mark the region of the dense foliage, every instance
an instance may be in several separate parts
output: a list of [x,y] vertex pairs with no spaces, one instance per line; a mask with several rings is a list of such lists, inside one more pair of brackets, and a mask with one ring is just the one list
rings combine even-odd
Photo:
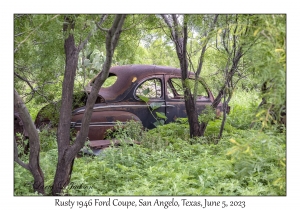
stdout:
[[[189,139],[186,119],[182,119],[175,123],[168,124],[146,132],[133,122],[128,123],[126,127],[117,129],[116,137],[123,140],[128,139],[140,141],[140,145],[129,146],[125,144],[121,147],[106,149],[97,156],[84,155],[76,159],[70,185],[65,189],[64,193],[70,195],[286,195],[286,148],[285,129],[281,132],[274,126],[270,126],[262,131],[261,124],[249,129],[254,116],[254,112],[259,102],[259,97],[255,91],[238,91],[230,105],[232,109],[225,127],[223,139],[218,144],[214,144],[216,132],[219,128],[221,120],[217,119],[209,123],[205,137]],[[42,151],[41,152],[41,165],[45,175],[46,192],[50,195],[50,187],[53,181],[57,156],[57,151],[55,131],[48,130],[40,133]],[[32,178],[29,172],[15,164],[15,184],[14,189],[15,195],[35,195],[31,187]]]
[[[195,15],[185,15],[188,38],[186,47],[189,65],[189,70],[196,72],[198,65],[202,65],[200,77],[204,79],[215,95],[222,92],[228,100],[231,110],[228,116],[223,117],[225,125],[222,138],[218,138],[222,120],[214,118],[208,108],[207,113],[198,117],[198,121],[208,123],[204,136],[189,138],[189,125],[187,119],[178,119],[175,123],[159,126],[155,129],[146,131],[138,124],[130,122],[124,127],[119,125],[110,136],[124,141],[133,140],[141,142],[132,146],[125,144],[119,147],[104,150],[97,157],[81,153],[75,161],[70,185],[65,188],[63,194],[74,195],[286,195],[286,135],[285,131],[286,97],[286,15],[257,15],[227,14],[219,15],[217,23],[213,24],[214,16],[209,14]],[[57,164],[58,155],[56,126],[60,115],[58,111],[62,100],[62,87],[65,64],[64,44],[67,34],[61,32],[64,22],[64,15],[15,14],[14,19],[14,87],[23,99],[33,121],[42,107],[48,105],[49,109],[45,109],[52,121],[54,127],[46,129],[39,133],[41,143],[40,164],[45,176],[45,187],[46,195],[50,195]],[[138,15],[127,15],[122,32],[112,59],[112,66],[130,64],[148,64],[181,67],[167,27],[159,15]],[[90,37],[84,48],[79,52],[74,87],[74,100],[73,107],[82,105],[75,102],[81,98],[85,85],[100,72],[106,60],[105,29],[98,33],[97,22],[101,16],[80,14],[68,16],[77,22],[72,32],[76,45]],[[36,195],[32,188],[33,179],[30,172],[15,163],[14,180],[14,195]],[[22,161],[27,162],[29,157],[20,144],[18,148]],[[116,15],[109,15],[103,25],[103,29],[109,28]],[[234,62],[234,54],[243,47],[243,53],[238,62]],[[178,23],[182,23],[182,15],[178,15]],[[110,85],[114,81],[106,81],[104,85]],[[228,71],[234,65],[233,75]]]

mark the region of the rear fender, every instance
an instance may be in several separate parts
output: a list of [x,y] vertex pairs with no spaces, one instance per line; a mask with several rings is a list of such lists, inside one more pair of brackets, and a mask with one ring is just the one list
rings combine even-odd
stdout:
[[[111,129],[116,125],[117,121],[125,123],[131,120],[137,121],[141,120],[135,115],[129,112],[123,111],[102,111],[100,112],[93,112],[90,123],[89,128],[89,132],[88,137],[90,141],[97,140],[102,140],[105,138],[106,130]],[[72,116],[72,120],[71,125],[76,131],[80,131],[81,126],[81,122],[83,115],[83,113]]]

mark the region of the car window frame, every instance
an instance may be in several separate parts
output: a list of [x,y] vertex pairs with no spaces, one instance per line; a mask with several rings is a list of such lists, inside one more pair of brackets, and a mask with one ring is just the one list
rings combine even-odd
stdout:
[[161,86],[161,98],[149,98],[149,101],[165,101],[165,93],[164,89],[165,91],[164,84],[164,78],[163,74],[158,74],[160,75],[149,76],[151,77],[146,77],[138,82],[138,83],[134,89],[133,94],[134,99],[138,101],[143,101],[137,96],[136,92],[139,87],[145,82],[148,80],[155,79],[156,79],[160,80]]
[[[180,95],[177,91],[172,82],[171,79],[177,79],[181,80],[181,77],[175,76],[173,76],[169,75],[169,76],[166,80],[166,99],[171,100],[182,100],[184,99],[184,95]],[[206,96],[198,95],[197,93],[197,97],[202,96],[201,98],[204,98],[208,100],[213,100],[213,97],[211,92],[208,88],[207,85],[203,79],[199,78],[199,81],[201,85],[202,85],[205,90],[207,94]],[[174,98],[170,98],[167,92],[169,91],[168,86],[169,86],[174,95]],[[195,80],[195,78],[191,77],[190,77],[187,79]]]

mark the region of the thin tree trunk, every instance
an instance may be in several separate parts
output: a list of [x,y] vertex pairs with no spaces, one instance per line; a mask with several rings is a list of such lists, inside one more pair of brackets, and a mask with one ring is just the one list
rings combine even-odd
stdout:
[[64,77],[62,89],[62,96],[59,121],[57,134],[58,152],[58,162],[53,185],[52,190],[52,195],[59,195],[64,187],[65,187],[69,184],[72,172],[73,158],[66,160],[66,152],[70,145],[70,123],[73,99],[74,79],[75,78],[77,65],[79,52],[75,45],[74,34],[69,32],[74,29],[76,23],[72,19],[67,16],[65,18],[65,22],[63,27],[64,33],[69,33],[68,37],[65,41],[64,45],[66,58],[66,61]]
[[[217,144],[222,137],[223,132],[225,125],[225,124],[227,117],[227,111],[228,105],[232,97],[232,93],[230,91],[230,87],[231,89],[233,88],[232,81],[234,75],[238,68],[238,64],[240,60],[243,55],[242,51],[242,47],[239,47],[237,51],[235,52],[234,53],[234,57],[232,61],[232,65],[229,72],[226,72],[226,79],[225,83],[219,92],[218,96],[217,96],[212,105],[213,108],[216,108],[221,101],[222,97],[224,97],[223,108],[223,117],[220,129],[219,131],[218,140],[216,143]],[[229,95],[226,101],[226,91]],[[224,90],[227,88],[227,91]]]
[[183,24],[183,31],[179,31],[179,23],[177,19],[176,15],[172,15],[172,21],[165,15],[161,15],[165,22],[168,26],[170,30],[171,34],[171,38],[175,45],[178,59],[179,59],[182,77],[181,79],[182,83],[182,86],[184,90],[184,94],[185,104],[190,131],[190,137],[199,136],[200,136],[200,125],[198,119],[198,114],[195,105],[194,99],[190,89],[185,82],[188,77],[189,77],[188,72],[188,64],[186,48],[187,42],[187,22],[185,18],[184,17]]
[[[108,76],[115,48],[117,45],[121,31],[126,15],[116,15],[115,21],[109,30],[103,29],[107,34],[106,39],[106,59],[101,72],[96,79],[88,98],[80,132],[79,132],[73,145],[70,145],[70,124],[72,105],[72,100],[70,103],[69,98],[72,99],[72,96],[74,84],[74,80],[78,59],[78,54],[83,45],[81,45],[76,49],[73,35],[70,33],[68,38],[65,41],[66,65],[65,72],[65,76],[63,84],[63,100],[67,99],[62,105],[60,113],[67,112],[62,117],[61,113],[58,135],[59,157],[54,181],[52,189],[52,195],[60,195],[65,187],[69,184],[71,177],[74,159],[84,144],[88,135],[89,127],[94,105],[99,91],[102,85]],[[72,20],[70,26],[74,27]],[[100,24],[96,25],[101,29]],[[64,95],[64,91],[69,92]],[[64,25],[64,30],[68,30],[67,29]]]
[[15,146],[14,153],[15,151],[14,158],[15,162],[16,162],[23,167],[30,171],[33,176],[34,180],[33,187],[34,191],[43,194],[45,193],[44,188],[44,175],[42,169],[40,168],[39,161],[40,144],[39,137],[38,133],[36,129],[29,113],[23,101],[16,90],[14,90],[14,105],[19,114],[20,117],[23,122],[24,129],[27,131],[29,139],[29,163],[27,164],[23,163],[18,157],[18,154],[17,145],[15,141],[14,148]]
[[[187,31],[187,23],[184,19],[183,34],[183,41],[182,39],[178,39],[178,44],[180,40],[181,42],[182,49],[177,52],[181,67],[182,77],[182,84],[184,91],[185,104],[190,130],[190,137],[201,136],[201,128],[198,119],[198,115],[194,98],[189,87],[187,86],[186,81],[188,78],[188,64],[186,47],[187,45],[187,40],[188,36]],[[178,49],[180,46],[179,44]]]
[[222,137],[223,132],[225,125],[225,124],[227,117],[227,113],[226,111],[228,107],[228,105],[232,97],[232,93],[230,93],[227,100],[226,99],[226,95],[224,95],[223,110],[223,117],[219,133],[218,139],[216,143],[217,144]]
[[187,94],[187,99],[185,99],[185,103],[188,120],[189,124],[190,132],[190,137],[192,138],[198,136],[203,136],[205,131],[201,130],[207,126],[200,126],[200,124],[198,118],[198,113],[196,109],[195,104],[193,99],[192,94],[188,95]]
[[[188,71],[188,67],[187,52],[186,50],[188,34],[187,31],[187,22],[186,17],[184,17],[182,31],[178,29],[180,29],[178,20],[176,15],[172,15],[172,22],[169,17],[165,15],[161,15],[163,19],[169,28],[171,33],[171,38],[174,43],[176,47],[176,51],[180,64],[182,75],[182,86],[184,90],[184,94],[185,104],[190,131],[190,137],[203,136],[205,132],[206,126],[207,128],[207,123],[199,123],[198,118],[198,113],[196,107],[197,93],[196,95],[197,86],[197,82],[195,86],[194,93],[193,95],[190,89],[185,82],[189,78]],[[207,39],[202,48],[202,52],[200,57],[195,80],[196,82],[200,75],[203,64],[204,54],[206,50],[208,39]],[[213,22],[208,32],[212,31],[217,21],[218,15],[215,15]]]

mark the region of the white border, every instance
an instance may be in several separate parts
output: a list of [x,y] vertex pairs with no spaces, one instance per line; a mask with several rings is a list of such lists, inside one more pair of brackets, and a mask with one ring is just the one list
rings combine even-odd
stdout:
[[[55,197],[13,197],[13,145],[11,140],[13,134],[12,121],[13,105],[13,15],[15,13],[152,13],[258,13],[283,13],[287,14],[287,65],[288,63],[287,81],[288,125],[287,132],[287,196],[281,197],[208,197],[209,199],[224,200],[228,201],[233,200],[245,200],[247,204],[246,209],[298,209],[300,205],[299,196],[299,138],[296,131],[299,130],[299,109],[296,105],[298,101],[298,89],[296,84],[299,84],[299,73],[300,71],[298,62],[299,58],[299,13],[296,1],[291,1],[287,2],[272,0],[256,0],[248,1],[234,0],[194,1],[190,0],[178,1],[163,1],[159,0],[145,1],[122,0],[104,1],[59,1],[55,0],[51,1],[26,1],[17,0],[1,2],[1,31],[0,36],[1,44],[5,46],[1,50],[1,70],[2,75],[1,80],[1,103],[2,117],[0,126],[1,130],[2,149],[1,153],[1,187],[0,194],[1,200],[0,207],[4,209],[11,209],[28,207],[31,209],[54,209]],[[88,197],[64,197],[63,200],[88,200]],[[139,199],[139,197],[121,197],[120,199],[130,200]],[[142,197],[152,200],[156,197]],[[203,199],[207,197],[195,197],[195,199]],[[162,197],[161,200],[166,200],[170,197]]]

